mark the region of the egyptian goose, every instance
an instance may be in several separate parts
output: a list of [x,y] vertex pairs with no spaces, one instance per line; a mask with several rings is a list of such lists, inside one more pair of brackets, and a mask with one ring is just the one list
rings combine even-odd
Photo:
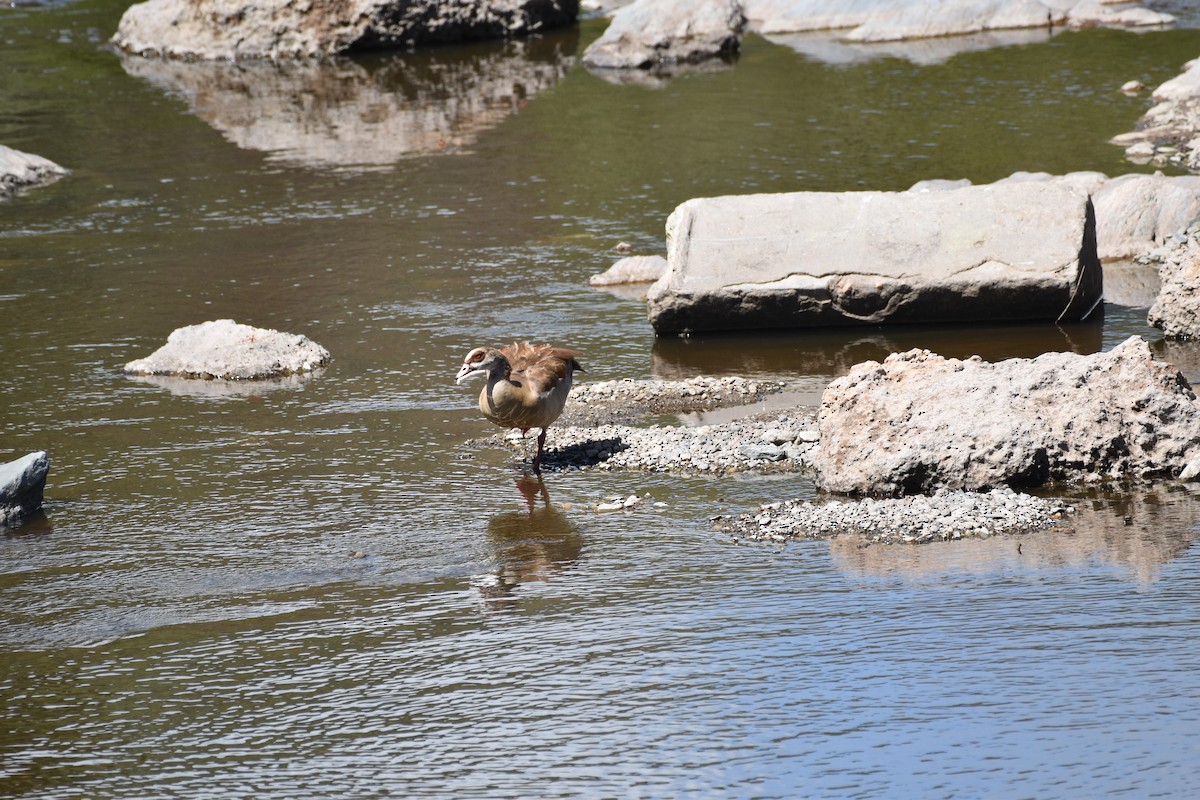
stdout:
[[546,345],[535,345],[525,342],[500,348],[476,348],[468,353],[456,379],[457,383],[476,373],[486,373],[486,384],[479,396],[479,409],[488,420],[501,427],[521,429],[523,436],[530,428],[541,428],[532,469],[539,474],[547,428],[562,414],[571,386],[574,371],[583,369],[577,361],[577,351]]

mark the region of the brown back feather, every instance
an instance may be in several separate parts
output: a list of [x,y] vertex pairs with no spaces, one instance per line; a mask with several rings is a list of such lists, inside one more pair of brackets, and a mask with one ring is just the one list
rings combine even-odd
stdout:
[[552,389],[567,376],[572,368],[581,369],[577,361],[578,352],[570,349],[545,345],[535,345],[528,342],[522,342],[501,348],[500,352],[507,358],[511,366],[511,380],[515,382],[527,380],[534,384],[533,389],[539,393]]

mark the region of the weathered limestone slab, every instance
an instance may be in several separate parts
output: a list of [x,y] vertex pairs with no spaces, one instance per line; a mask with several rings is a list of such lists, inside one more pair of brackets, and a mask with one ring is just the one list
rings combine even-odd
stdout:
[[45,158],[0,145],[0,200],[23,187],[49,182],[62,175],[68,174],[68,170]]
[[652,255],[650,256],[631,256],[623,258],[616,262],[605,272],[594,275],[589,278],[589,284],[593,286],[605,286],[658,281],[667,270],[667,260],[661,256]]
[[645,69],[664,64],[692,63],[736,53],[745,21],[741,4],[736,0],[636,0],[631,4],[618,10],[603,35],[587,48],[582,61],[587,67],[605,69]]
[[1003,485],[1037,486],[1050,481],[1085,481],[1113,478],[1194,478],[1200,471],[1200,403],[1185,379],[1173,366],[1154,360],[1146,343],[1134,336],[1110,352],[1087,356],[1064,352],[992,363],[977,359],[947,359],[922,349],[891,355],[883,363],[865,362],[830,384],[823,396],[818,419],[820,438],[814,460],[819,488],[833,492],[878,496],[928,493],[940,488],[976,490]]
[[189,378],[235,380],[263,379],[309,372],[326,365],[331,357],[327,350],[303,336],[238,324],[231,320],[225,319],[179,328],[169,335],[167,343],[148,357],[130,362],[123,367],[126,373],[138,375],[171,375]]
[[0,465],[0,528],[14,527],[41,508],[49,467],[49,460],[45,451],[38,451],[13,461]]
[[1101,300],[1102,286],[1092,206],[1085,193],[1045,181],[922,192],[793,193],[692,199],[679,206],[667,220],[668,272],[648,291],[648,316],[657,333],[919,322],[1079,320],[1085,318]]
[[351,51],[521,36],[572,24],[578,12],[578,0],[312,0],[300,3],[289,0],[148,0],[131,6],[122,17],[112,44],[131,53],[195,59],[282,58],[322,56]]

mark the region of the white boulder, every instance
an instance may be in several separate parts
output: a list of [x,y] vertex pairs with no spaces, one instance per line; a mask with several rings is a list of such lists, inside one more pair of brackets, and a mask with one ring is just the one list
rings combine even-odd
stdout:
[[171,375],[190,378],[231,380],[255,380],[310,372],[326,365],[330,359],[329,351],[304,336],[257,328],[223,319],[180,328],[170,334],[166,344],[146,358],[133,361],[125,365],[124,372],[135,375]]

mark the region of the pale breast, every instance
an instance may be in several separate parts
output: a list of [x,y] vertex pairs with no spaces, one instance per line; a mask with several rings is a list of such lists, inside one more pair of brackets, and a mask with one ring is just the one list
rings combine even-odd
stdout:
[[545,428],[554,422],[561,414],[565,406],[572,382],[571,370],[567,370],[566,375],[546,390],[538,393],[531,381],[512,383],[502,378],[489,381],[480,394],[479,407],[484,416],[495,424],[503,427],[527,429],[532,428]]

